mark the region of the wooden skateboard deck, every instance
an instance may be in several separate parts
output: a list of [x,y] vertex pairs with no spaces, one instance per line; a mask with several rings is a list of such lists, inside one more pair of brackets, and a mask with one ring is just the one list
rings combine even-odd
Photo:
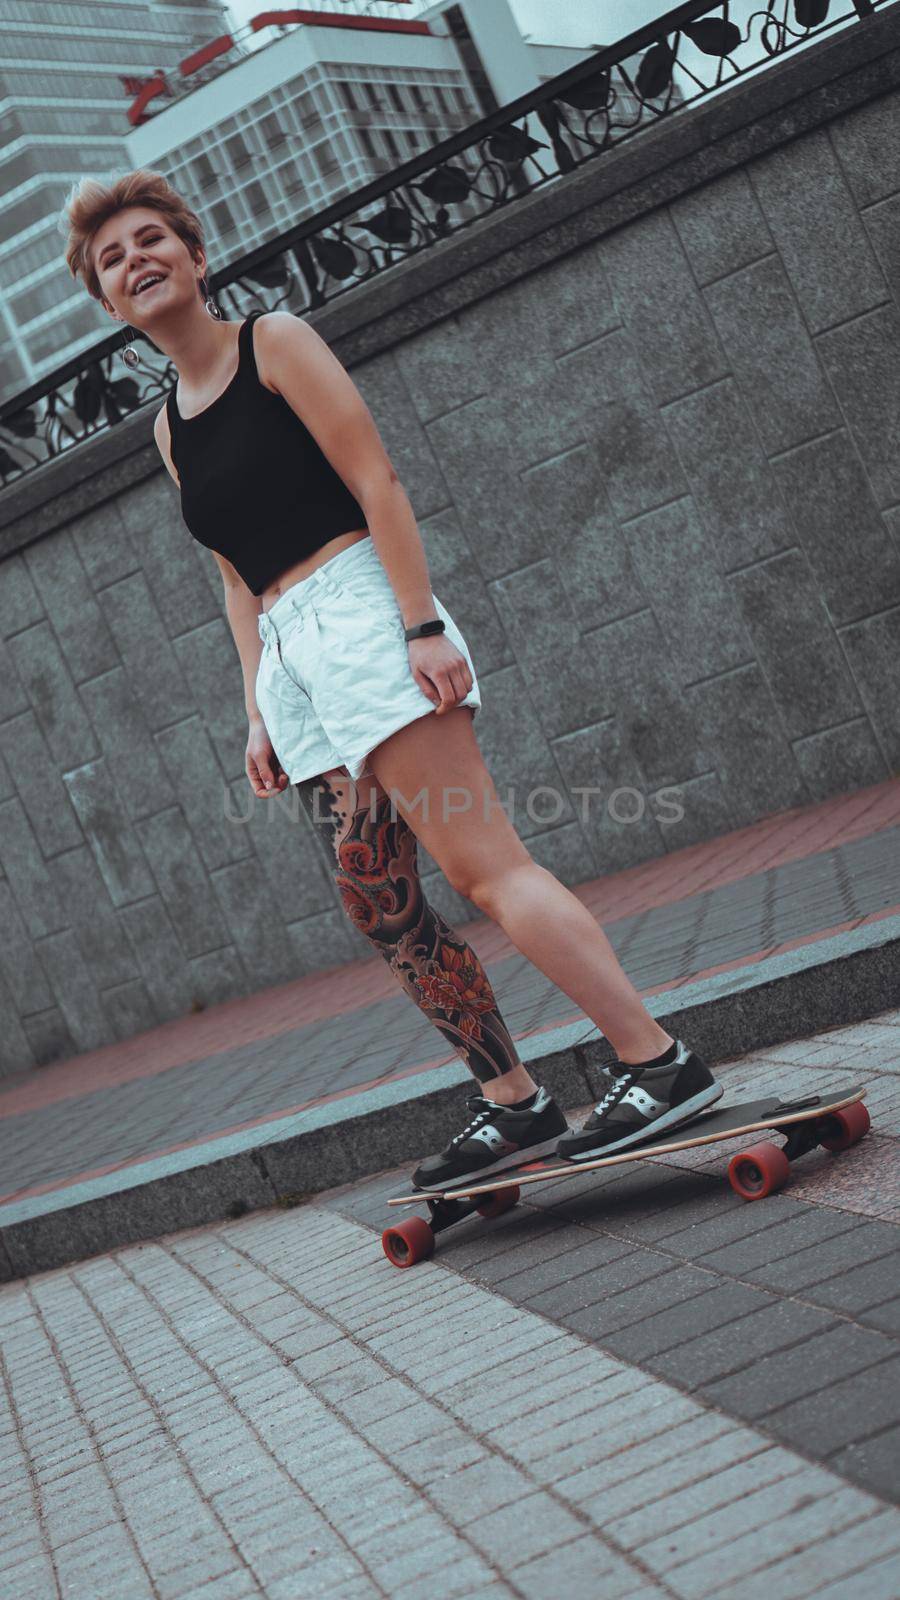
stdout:
[[382,1246],[394,1265],[408,1267],[432,1252],[435,1234],[476,1211],[484,1217],[497,1216],[517,1203],[521,1186],[570,1177],[586,1172],[768,1130],[784,1134],[785,1146],[763,1143],[738,1153],[729,1163],[728,1180],[744,1200],[761,1199],[788,1182],[791,1161],[819,1145],[835,1153],[857,1143],[869,1129],[869,1117],[863,1102],[865,1086],[855,1086],[829,1096],[811,1095],[788,1102],[775,1097],[714,1109],[677,1128],[615,1153],[567,1163],[555,1157],[512,1167],[487,1179],[434,1190],[419,1190],[389,1199],[388,1206],[398,1207],[427,1204],[431,1222],[417,1216],[385,1230]]

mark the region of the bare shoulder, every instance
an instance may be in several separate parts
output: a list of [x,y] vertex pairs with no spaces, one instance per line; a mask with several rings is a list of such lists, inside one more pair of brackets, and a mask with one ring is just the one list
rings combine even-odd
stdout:
[[288,311],[269,311],[261,314],[256,320],[255,328],[258,332],[259,339],[268,344],[276,344],[285,337],[296,339],[316,337],[313,328],[301,317]]
[[260,381],[274,393],[282,393],[276,376],[287,358],[288,362],[311,351],[320,340],[314,329],[301,318],[291,312],[273,311],[261,314],[254,326],[254,348]]
[[342,404],[359,404],[361,398],[343,364],[310,323],[290,312],[271,312],[259,318],[260,336],[257,348],[257,370],[266,386],[286,399],[301,416],[303,403],[320,408],[329,395]]
[[308,348],[303,335],[313,331],[289,310],[266,310],[253,324],[253,353],[256,359],[256,372],[263,387],[275,395],[282,394],[285,366],[296,365],[296,358]]

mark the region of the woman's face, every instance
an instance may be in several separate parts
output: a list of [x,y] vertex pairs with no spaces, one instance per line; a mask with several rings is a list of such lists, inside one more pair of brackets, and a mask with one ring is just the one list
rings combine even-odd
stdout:
[[[198,300],[198,281],[206,265],[202,255],[194,263],[186,245],[162,214],[153,207],[133,206],[124,209],[110,218],[99,228],[92,241],[91,252],[101,292],[107,307],[135,326],[151,326],[161,313],[167,314],[177,305],[188,305]],[[162,279],[156,285],[139,289],[140,284],[151,275]]]

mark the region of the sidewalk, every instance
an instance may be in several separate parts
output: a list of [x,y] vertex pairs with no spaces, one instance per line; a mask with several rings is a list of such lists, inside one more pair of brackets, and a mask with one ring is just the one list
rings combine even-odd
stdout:
[[[414,1156],[445,1137],[469,1074],[433,1028],[401,993],[382,958],[375,957],[173,1022],[134,1039],[7,1081],[0,1088],[0,1279],[61,1264],[134,1239],[268,1205],[277,1193],[316,1190]],[[670,1019],[712,1063],[808,1032],[875,1015],[895,1001],[900,918],[900,779],[814,807],[785,814],[577,889],[603,927],[655,1016]],[[570,1108],[588,1101],[604,1044],[598,1030],[485,919],[463,930],[485,963],[502,1010],[523,1056]]]
[[805,1087],[845,1074],[871,1082],[879,1132],[840,1158],[810,1155],[792,1192],[746,1206],[712,1172],[730,1145],[534,1190],[517,1211],[489,1223],[473,1217],[439,1239],[439,1255],[407,1272],[391,1268],[379,1246],[385,1199],[407,1176],[399,1170],[299,1205],[162,1237],[0,1288],[0,1550],[5,1590],[19,1600],[298,1600],[597,1600],[812,1600],[893,1600],[900,1591],[900,1513],[894,1506],[900,1438],[900,1321],[896,1229],[872,1213],[897,1145],[900,1012],[887,1019],[780,1048],[727,1069],[728,1088],[795,1071]]

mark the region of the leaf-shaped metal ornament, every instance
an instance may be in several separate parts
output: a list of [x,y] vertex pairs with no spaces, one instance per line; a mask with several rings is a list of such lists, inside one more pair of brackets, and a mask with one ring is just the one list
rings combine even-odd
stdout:
[[337,281],[343,281],[352,277],[357,270],[357,260],[353,248],[344,241],[326,238],[314,237],[309,240],[312,253],[317,263],[326,274]]
[[93,363],[78,380],[73,391],[72,408],[79,420],[87,424],[93,423],[100,414],[103,398],[103,383],[96,367]]
[[827,17],[830,6],[830,0],[794,0],[794,9],[796,20],[801,27],[808,29],[820,25]]
[[697,48],[707,55],[718,57],[726,57],[733,53],[741,44],[741,32],[737,25],[723,18],[703,18],[697,21],[684,25],[683,31]]
[[611,75],[609,70],[603,70],[559,93],[557,97],[560,102],[578,110],[588,112],[599,109],[606,109],[612,96]]
[[421,192],[436,205],[445,205],[461,203],[466,200],[471,192],[472,185],[468,175],[464,169],[458,166],[445,165],[437,168],[423,179],[420,185]]
[[513,166],[519,165],[530,155],[539,149],[548,148],[542,142],[536,141],[524,130],[509,125],[494,132],[486,141],[489,154],[495,159],[506,165]]
[[109,390],[126,412],[136,409],[141,403],[141,399],[138,386],[134,379],[128,376],[112,380],[109,385]]
[[11,415],[4,420],[3,427],[18,438],[35,438],[37,433],[37,427],[35,413],[30,409],[25,409]]
[[258,263],[243,275],[251,282],[262,288],[271,289],[279,289],[289,284],[290,276],[284,256],[279,254],[270,261]]
[[671,84],[674,61],[674,51],[667,41],[662,41],[649,49],[643,57],[635,80],[638,93],[644,100],[651,100],[662,96]]
[[403,206],[387,204],[380,214],[360,222],[366,229],[387,244],[404,244],[409,242],[412,234],[412,221],[409,211]]

